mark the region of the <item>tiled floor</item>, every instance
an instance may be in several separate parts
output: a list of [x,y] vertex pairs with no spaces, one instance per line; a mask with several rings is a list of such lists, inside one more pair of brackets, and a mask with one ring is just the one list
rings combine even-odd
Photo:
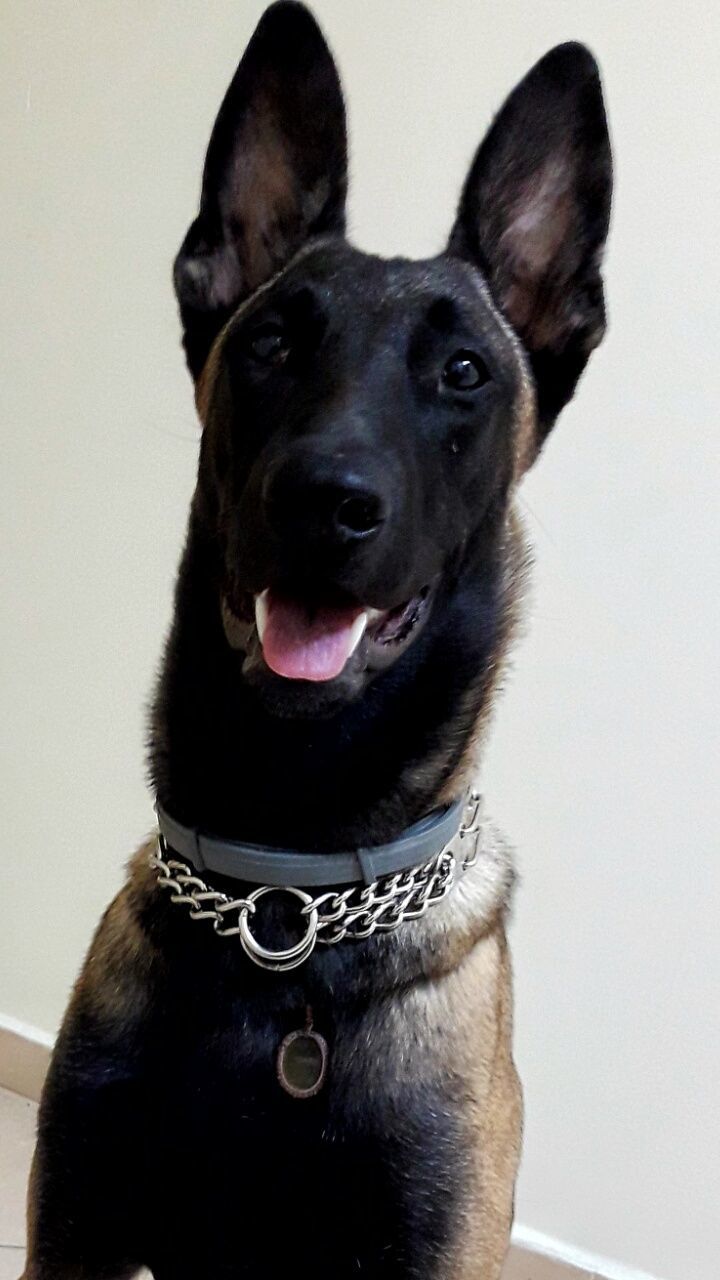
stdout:
[[25,1192],[34,1142],[35,1119],[37,1108],[35,1104],[4,1090],[0,1090],[0,1280],[15,1280],[21,1274],[24,1260],[25,1212]]
[[[0,1280],[16,1280],[21,1275],[24,1258],[25,1212],[25,1195],[35,1136],[36,1104],[4,1089],[0,1089]],[[520,1250],[513,1250],[505,1269],[503,1280],[594,1280],[587,1274],[528,1254]]]
[[523,1250],[513,1247],[504,1268],[502,1280],[602,1280],[602,1278],[547,1258],[543,1258],[535,1254],[530,1254]]

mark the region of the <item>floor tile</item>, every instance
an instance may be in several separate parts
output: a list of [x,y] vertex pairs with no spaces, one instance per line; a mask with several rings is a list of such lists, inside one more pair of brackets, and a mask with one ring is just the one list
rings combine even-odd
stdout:
[[503,1273],[502,1280],[594,1280],[589,1273],[553,1260],[514,1247],[510,1252]]
[[[0,1244],[7,1246],[25,1246],[25,1205],[27,1182],[34,1145],[37,1104],[3,1089],[0,1092]],[[2,1280],[5,1280],[5,1272],[1,1272]]]
[[24,1249],[12,1247],[0,1246],[0,1280],[18,1280],[22,1273],[24,1262],[25,1253]]
[[[4,1246],[0,1246],[0,1280],[19,1280],[22,1274],[25,1256],[25,1250],[21,1248]],[[150,1272],[144,1270],[138,1273],[137,1280],[153,1280]]]
[[[512,1249],[503,1272],[502,1280],[597,1280],[589,1274],[553,1261],[529,1254],[522,1250]],[[25,1250],[18,1248],[0,1247],[0,1280],[17,1280],[21,1276]],[[138,1274],[137,1280],[152,1280],[151,1273],[144,1271]]]

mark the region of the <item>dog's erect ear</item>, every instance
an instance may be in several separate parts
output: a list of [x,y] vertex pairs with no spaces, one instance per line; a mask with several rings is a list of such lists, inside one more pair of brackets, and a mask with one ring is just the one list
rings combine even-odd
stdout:
[[284,266],[305,241],[318,234],[343,231],[347,173],[345,116],[342,92],[333,58],[313,17],[302,4],[284,0],[265,11],[224,98],[212,133],[205,162],[199,216],[193,221],[175,262],[174,278],[184,330],[184,343],[190,371],[198,377],[215,337],[240,301]]
[[487,278],[493,297],[525,345],[534,372],[538,397],[539,447],[561,408],[569,400],[589,355],[604,335],[605,317],[600,262],[608,227],[611,189],[611,154],[598,70],[594,58],[582,45],[570,43],[556,47],[537,63],[505,102],[477,153],[462,194],[457,220],[450,237],[449,251],[478,265]]

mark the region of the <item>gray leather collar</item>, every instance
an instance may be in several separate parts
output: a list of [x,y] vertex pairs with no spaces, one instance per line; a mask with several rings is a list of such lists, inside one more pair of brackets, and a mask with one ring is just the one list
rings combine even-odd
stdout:
[[405,830],[401,836],[389,843],[347,852],[325,853],[308,853],[251,843],[225,840],[182,825],[175,820],[158,804],[156,808],[160,832],[170,849],[193,865],[198,872],[209,871],[244,882],[276,886],[330,886],[355,883],[369,885],[383,877],[424,863],[443,850],[457,835],[467,797],[463,796],[451,804],[436,810]]

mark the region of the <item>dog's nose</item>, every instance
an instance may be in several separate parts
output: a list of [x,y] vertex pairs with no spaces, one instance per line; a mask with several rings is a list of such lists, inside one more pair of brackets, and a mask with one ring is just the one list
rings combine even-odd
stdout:
[[285,538],[318,541],[351,548],[377,536],[386,520],[389,512],[389,498],[367,464],[292,454],[269,471],[265,478],[263,494],[268,521],[276,533]]
[[328,494],[329,502],[332,508],[332,518],[337,534],[347,540],[366,538],[377,532],[384,520],[384,506],[382,498],[378,494],[360,486],[350,486],[337,490],[334,495]]

